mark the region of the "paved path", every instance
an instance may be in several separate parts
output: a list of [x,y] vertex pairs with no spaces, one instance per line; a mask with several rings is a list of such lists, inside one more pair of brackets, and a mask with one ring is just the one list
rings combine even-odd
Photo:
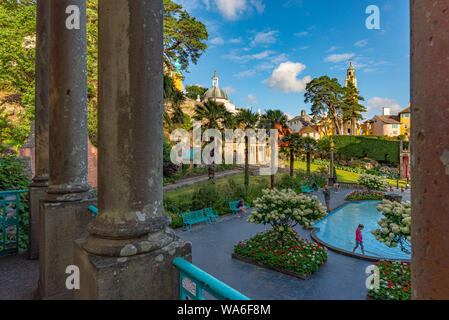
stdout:
[[[308,280],[302,280],[248,264],[231,258],[234,246],[238,241],[247,239],[257,233],[265,230],[264,226],[247,223],[245,218],[240,218],[227,216],[213,226],[202,225],[194,226],[191,232],[178,231],[177,235],[193,243],[193,263],[197,266],[251,298],[264,300],[285,299],[301,300],[324,299],[366,299],[367,290],[365,286],[365,269],[372,263],[328,251],[328,261]],[[331,207],[335,208],[343,203],[346,195],[353,190],[341,190],[337,193],[332,192]],[[304,238],[310,239],[310,232],[297,227],[298,233]],[[323,203],[324,198],[321,192],[315,193]]]
[[[328,260],[312,278],[304,281],[272,271],[244,263],[231,258],[233,247],[238,241],[247,239],[256,233],[264,230],[263,226],[247,223],[245,218],[239,218],[232,216],[221,217],[221,221],[213,226],[194,226],[191,232],[177,231],[178,235],[193,243],[193,260],[194,264],[253,299],[365,299],[366,295],[365,283],[366,277],[364,273],[365,269],[371,263],[328,251]],[[39,261],[30,261],[23,255],[0,258],[0,300],[9,299],[33,299],[37,286]],[[334,208],[342,204],[346,195],[353,190],[342,189],[337,193],[332,192],[331,207]],[[309,232],[297,227],[300,236],[310,239]],[[317,196],[323,203],[324,199],[322,193],[318,191]],[[410,195],[405,194],[404,201]]]
[[[171,192],[182,189],[198,184],[202,182],[208,181],[209,178],[208,175],[200,175],[202,176],[191,177],[193,178],[188,178],[180,180],[173,184],[166,185],[163,189],[165,194],[166,193]],[[220,179],[240,174],[244,173],[242,169],[236,169],[234,170],[228,170],[220,172],[215,172],[215,177],[216,179]]]

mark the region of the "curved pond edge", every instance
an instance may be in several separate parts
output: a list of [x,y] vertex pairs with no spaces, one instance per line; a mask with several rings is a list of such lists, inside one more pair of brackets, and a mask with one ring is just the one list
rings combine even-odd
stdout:
[[[315,233],[320,229],[312,227],[310,230],[310,235],[313,241],[314,241],[334,252],[347,256],[355,258],[362,260],[373,262],[381,261],[402,262],[410,263],[412,259],[398,259],[378,257],[364,255],[345,250],[331,245],[324,241],[319,238]],[[327,215],[327,217],[347,205],[351,203],[357,203],[371,201],[376,201],[380,202],[380,200],[358,200],[356,201],[347,201],[343,204],[339,206]]]

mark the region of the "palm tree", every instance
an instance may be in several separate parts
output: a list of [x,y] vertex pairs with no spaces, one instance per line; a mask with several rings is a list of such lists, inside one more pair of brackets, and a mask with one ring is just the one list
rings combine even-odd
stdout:
[[[251,109],[245,109],[240,111],[236,118],[237,123],[239,123],[243,130],[247,130],[255,128],[259,120],[259,116],[257,113],[253,113]],[[245,176],[245,186],[248,190],[249,184],[249,138],[246,134],[245,139],[245,170],[244,168]]]
[[[196,105],[194,119],[203,123],[207,129],[219,129],[225,119],[229,117],[229,113],[224,106],[213,101],[208,101],[204,103]],[[215,184],[215,160],[209,166],[208,174],[209,172],[209,180],[213,184]],[[211,156],[214,157],[214,151],[212,151]],[[213,137],[212,140],[213,143]]]
[[350,82],[347,87],[344,88],[344,97],[342,105],[341,103],[341,108],[343,111],[343,121],[351,121],[351,134],[356,136],[356,124],[357,120],[364,119],[361,113],[367,111],[366,107],[360,104],[359,101],[364,101],[365,99],[361,96],[359,96],[359,92],[357,88]]
[[[261,127],[266,129],[267,130],[276,129],[280,129],[282,130],[286,125],[287,121],[287,117],[282,111],[278,110],[268,110],[262,117],[260,123]],[[274,174],[272,174],[270,178],[270,182],[271,188],[274,188]],[[272,165],[273,163],[273,149],[271,153]]]
[[316,147],[316,143],[317,143],[315,139],[308,137],[306,137],[301,140],[303,140],[303,144],[306,155],[307,163],[307,173],[310,177],[311,171],[311,155],[312,151],[314,151]]
[[299,135],[290,133],[287,133],[283,138],[281,142],[281,151],[288,156],[289,156],[290,160],[290,177],[292,177],[293,179],[294,173],[294,164],[295,156],[296,156],[303,150],[304,146],[304,140]]

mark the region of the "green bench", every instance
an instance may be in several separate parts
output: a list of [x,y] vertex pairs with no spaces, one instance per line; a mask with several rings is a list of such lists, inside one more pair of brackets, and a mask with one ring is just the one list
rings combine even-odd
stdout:
[[208,218],[211,223],[214,223],[218,221],[219,219],[219,215],[211,208],[208,208],[204,209],[206,217]]
[[210,219],[204,215],[203,209],[190,212],[182,214],[183,222],[183,230],[187,230],[191,231],[191,227],[193,224],[200,223],[209,223]]
[[[232,201],[234,202],[229,202],[229,206],[232,214],[240,214],[242,212],[241,208],[238,208],[237,205],[238,205],[240,201]],[[248,208],[249,210],[249,206],[245,206],[247,210]]]
[[309,185],[305,185],[300,187],[302,193],[310,193],[315,191],[308,186]]

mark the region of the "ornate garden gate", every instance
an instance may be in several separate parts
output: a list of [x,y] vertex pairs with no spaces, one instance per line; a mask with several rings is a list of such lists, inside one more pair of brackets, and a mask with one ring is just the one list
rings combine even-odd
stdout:
[[28,191],[8,191],[6,192],[0,192],[0,256],[4,256],[18,253],[19,245],[19,226],[20,218],[19,220],[20,204],[20,194]]

